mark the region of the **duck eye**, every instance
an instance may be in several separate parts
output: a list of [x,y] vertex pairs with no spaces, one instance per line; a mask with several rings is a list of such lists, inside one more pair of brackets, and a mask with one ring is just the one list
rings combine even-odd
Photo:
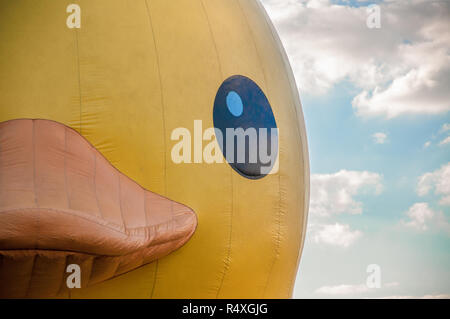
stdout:
[[214,103],[213,118],[216,136],[221,136],[223,140],[219,140],[219,145],[226,160],[233,169],[244,177],[251,179],[258,179],[264,177],[273,169],[278,153],[278,131],[274,116],[269,101],[259,86],[249,78],[241,75],[234,75],[223,82],[217,92]]

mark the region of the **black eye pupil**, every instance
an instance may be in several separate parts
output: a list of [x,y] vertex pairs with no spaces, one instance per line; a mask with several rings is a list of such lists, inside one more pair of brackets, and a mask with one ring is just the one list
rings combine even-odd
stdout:
[[249,78],[241,75],[234,75],[225,80],[219,88],[214,101],[213,118],[216,136],[220,134],[223,138],[220,147],[225,158],[229,164],[236,172],[249,179],[258,179],[267,175],[274,165],[278,154],[278,131],[274,116],[269,101],[258,85]]

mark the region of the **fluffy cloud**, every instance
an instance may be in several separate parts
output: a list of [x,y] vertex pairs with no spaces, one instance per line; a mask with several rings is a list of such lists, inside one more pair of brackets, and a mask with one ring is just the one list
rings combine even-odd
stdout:
[[450,130],[450,123],[445,123],[441,128],[440,132],[445,132],[449,130]]
[[442,145],[440,146],[447,144],[449,144],[450,142],[450,136],[447,137],[440,142],[439,145]]
[[387,138],[387,134],[386,134],[382,132],[377,132],[372,135],[373,139],[376,144],[384,144],[386,142]]
[[341,213],[358,214],[362,213],[362,203],[355,200],[354,196],[362,193],[367,190],[378,195],[382,190],[382,186],[381,182],[382,178],[379,174],[366,171],[353,171],[342,170],[333,174],[315,174],[311,175],[311,190],[310,211],[311,215],[322,216],[328,216]]
[[406,226],[414,228],[421,231],[424,231],[428,229],[428,223],[435,217],[435,212],[429,208],[427,203],[416,203],[410,207],[406,214],[410,219],[409,221],[405,222]]
[[419,196],[423,196],[429,193],[433,188],[435,194],[442,196],[439,202],[440,205],[450,205],[450,161],[439,169],[433,172],[429,172],[419,177],[417,188],[417,192]]
[[381,183],[382,176],[376,173],[365,171],[353,171],[342,170],[333,174],[311,174],[311,197],[309,210],[311,215],[310,222],[308,228],[308,238],[313,242],[342,247],[349,247],[354,243],[362,236],[362,232],[358,230],[353,230],[347,225],[337,223],[331,224],[316,223],[317,218],[322,218],[344,213],[353,214],[362,214],[362,203],[355,200],[355,196],[368,192],[373,194],[377,194],[381,193],[383,187]]
[[414,229],[420,231],[425,231],[431,229],[437,231],[442,231],[450,236],[450,224],[447,219],[446,215],[440,211],[435,211],[430,208],[427,203],[421,202],[423,203],[416,203],[410,207],[406,214],[410,218],[406,221],[402,221],[403,225]]
[[[308,239],[315,243],[343,247],[349,247],[354,243],[362,236],[362,232],[358,230],[352,230],[349,225],[337,223],[331,224],[326,224],[322,223],[323,217],[330,217],[341,213],[356,214],[362,214],[362,203],[355,200],[355,196],[365,193],[379,194],[382,190],[382,176],[376,173],[365,171],[353,171],[341,170],[332,174],[311,174],[310,221],[308,228]],[[318,223],[317,219],[321,219]]]
[[362,236],[362,232],[358,230],[352,231],[349,225],[345,225],[337,223],[333,224],[325,225],[319,225],[318,227],[312,226],[310,230],[313,242],[318,243],[322,243],[330,245],[344,247],[348,247],[353,244],[356,240]]
[[[444,123],[439,131],[439,133],[445,133],[449,131],[450,129],[450,123]],[[446,145],[450,143],[450,136],[447,136],[447,137],[440,141],[439,144],[441,146],[442,146]]]
[[352,83],[359,91],[354,98],[352,104],[357,114],[365,117],[380,116],[391,118],[405,114],[436,114],[450,111],[450,54],[448,50],[450,43],[450,3],[446,1],[429,2],[425,1],[388,1],[380,4],[381,20],[381,29],[369,29],[366,25],[367,13],[365,7],[353,7],[331,3],[326,0],[262,0],[279,34],[288,54],[297,82],[302,93],[323,94],[339,82],[346,80]]

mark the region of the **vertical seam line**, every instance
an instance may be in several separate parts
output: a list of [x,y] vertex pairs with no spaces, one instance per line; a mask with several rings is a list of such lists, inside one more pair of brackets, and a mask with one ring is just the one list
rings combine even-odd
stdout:
[[254,35],[248,21],[248,18],[243,9],[241,5],[240,0],[236,0],[237,3],[244,18],[244,20],[250,35],[251,41],[255,50],[258,60],[265,83],[266,90],[268,93],[268,83],[264,69],[261,57],[260,55],[254,39]]
[[167,195],[167,191],[166,170],[167,153],[166,150],[167,145],[166,138],[166,126],[165,119],[164,104],[165,106],[163,91],[162,79],[160,65],[159,57],[159,53],[157,48],[155,35],[153,27],[153,24],[148,3],[149,1],[145,0],[146,10],[149,22],[152,35],[153,43],[155,51],[156,62],[158,71],[158,75],[160,91],[161,103],[162,122],[163,126],[164,153],[164,175],[163,173],[164,179],[164,187],[166,197]]
[[[279,204],[277,218],[278,216],[278,220],[277,239],[275,245],[275,253],[263,293],[263,297],[266,293],[266,291],[269,282],[272,275],[273,269],[276,262],[279,257],[281,244],[281,234],[280,236],[281,228],[281,216],[282,218],[281,209],[281,173],[279,168],[278,173],[278,177],[279,175],[278,182]],[[260,55],[259,51],[254,38],[254,34],[248,20],[248,18],[240,2],[240,0],[236,0],[241,12],[244,17],[244,20],[249,31],[251,40],[255,50],[264,80],[265,84],[266,91],[269,95],[268,81],[267,80],[266,73],[263,66],[262,59]],[[280,152],[278,156],[280,160]]]
[[[308,219],[309,193],[309,177],[308,178],[308,185],[304,184],[305,190],[304,203],[303,208],[305,211],[302,222],[303,223],[301,233],[302,239],[297,250],[297,254],[296,263],[298,268],[302,250],[303,250],[306,233],[306,228]],[[282,43],[280,39],[277,40],[274,32],[274,28],[269,25],[268,18],[269,18],[265,9],[259,1],[257,4],[262,10],[265,16],[264,20],[266,25],[270,32],[273,41],[282,45]],[[307,157],[308,153],[303,155],[303,151],[304,147],[307,147],[307,136],[305,136],[306,146],[303,142],[303,140],[301,137],[298,150],[299,156],[302,162],[302,166],[305,167],[305,160],[305,156]],[[296,116],[296,122],[295,120],[298,135],[301,136],[301,132],[299,120],[299,114],[294,101],[295,97],[291,97],[291,103],[294,109],[294,112]],[[284,49],[284,47],[282,47],[283,52],[279,52],[284,65],[289,68],[286,72],[292,72],[292,69],[290,65],[286,65],[286,60],[288,58]],[[291,82],[288,75],[284,71],[284,76],[289,84],[291,91],[293,90]],[[295,282],[295,277],[290,286],[290,293],[292,294]],[[296,85],[294,92],[298,92],[298,89]],[[300,96],[297,97],[299,101],[301,106]],[[303,182],[307,181],[306,180],[306,176],[304,176]],[[302,113],[302,117],[304,120],[303,111]],[[306,174],[309,176],[309,170]],[[308,157],[306,161],[310,161]],[[289,59],[287,61],[289,64]]]
[[[164,166],[163,170],[164,186],[164,195],[167,196],[167,180],[166,176],[167,154],[166,147],[167,149],[166,134],[165,114],[164,109],[164,99],[162,81],[160,66],[159,55],[156,43],[155,33],[154,30],[148,2],[147,0],[144,0],[146,8],[147,16],[149,21],[155,52],[156,61],[158,72],[159,83],[160,89],[161,105],[161,109],[163,129],[164,151]],[[158,259],[155,266],[155,275],[150,297],[153,298],[155,286],[156,286],[156,280],[157,276],[156,275],[158,271]]]
[[30,274],[30,279],[28,283],[26,291],[25,296],[28,297],[31,286],[33,275],[35,269],[35,265],[37,261],[38,256],[36,253],[33,257],[31,273]]
[[[231,249],[232,237],[233,231],[232,227],[233,223],[234,207],[234,198],[233,175],[233,170],[229,165],[230,177],[231,199],[230,222],[229,231],[229,235],[227,249],[227,255],[221,280],[218,288],[216,294],[216,299],[218,298],[224,282],[227,273],[230,267]],[[207,22],[209,30],[212,40],[217,59],[219,71],[221,76],[221,80],[225,79],[224,78],[224,74],[221,67],[220,58],[218,49],[217,45],[211,25],[209,17],[203,1],[204,0],[200,0]]]
[[64,258],[63,266],[62,277],[59,287],[55,295],[59,295],[63,293],[64,291],[64,283],[67,282],[67,276],[66,278],[67,271],[66,273],[67,268],[68,260],[69,255],[67,253]]
[[85,288],[86,287],[88,287],[90,285],[94,271],[95,262],[96,260],[99,256],[92,256],[89,269],[89,276],[87,276],[87,280]]

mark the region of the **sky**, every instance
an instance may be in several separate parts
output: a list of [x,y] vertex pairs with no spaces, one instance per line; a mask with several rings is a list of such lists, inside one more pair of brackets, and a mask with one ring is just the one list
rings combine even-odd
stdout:
[[[300,93],[308,138],[311,173],[311,193],[307,232],[294,292],[294,298],[450,298],[450,0],[345,1],[315,0],[260,0],[271,18],[288,55]],[[369,284],[378,279],[377,285]]]

